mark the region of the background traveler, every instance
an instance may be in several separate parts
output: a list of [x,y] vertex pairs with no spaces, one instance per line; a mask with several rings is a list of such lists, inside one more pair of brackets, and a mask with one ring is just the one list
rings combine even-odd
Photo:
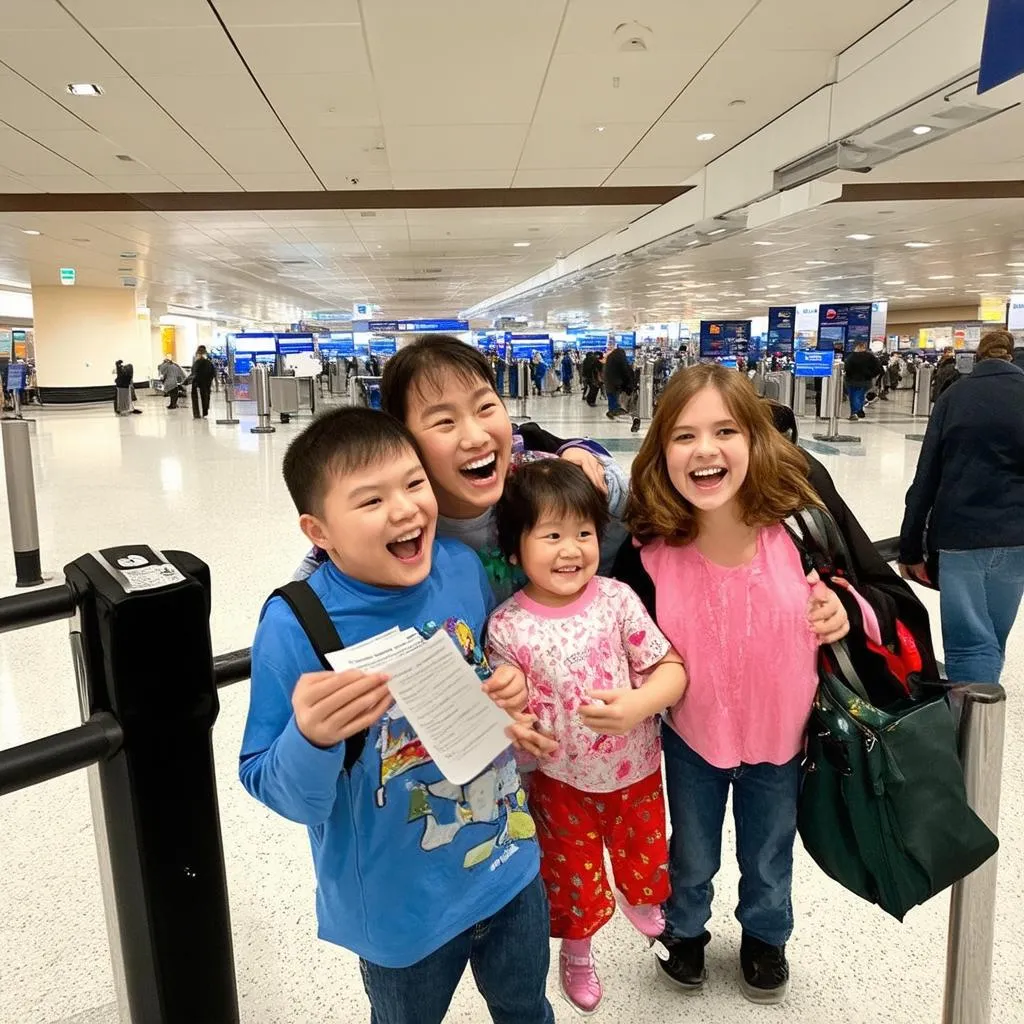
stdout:
[[200,398],[202,407],[201,416],[206,418],[209,410],[211,389],[216,377],[216,369],[209,357],[205,346],[201,345],[196,349],[196,355],[192,368],[192,408],[194,418],[200,418]]
[[855,345],[855,350],[845,358],[846,383],[850,399],[851,413],[850,420],[865,419],[864,408],[868,391],[872,384],[882,374],[882,368],[877,358],[868,349],[867,343],[861,342]]

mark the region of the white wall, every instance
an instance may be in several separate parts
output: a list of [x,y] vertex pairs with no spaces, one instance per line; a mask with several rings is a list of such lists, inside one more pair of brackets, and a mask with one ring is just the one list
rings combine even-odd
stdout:
[[114,362],[121,359],[134,365],[136,379],[141,381],[154,372],[149,344],[143,338],[138,326],[135,291],[127,288],[111,289],[56,286],[36,286],[32,293],[38,382],[43,387],[81,387],[113,384]]

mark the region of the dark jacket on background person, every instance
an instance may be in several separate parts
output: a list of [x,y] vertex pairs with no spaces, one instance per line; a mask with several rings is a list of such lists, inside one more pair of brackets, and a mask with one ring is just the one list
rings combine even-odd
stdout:
[[880,362],[874,354],[866,351],[855,351],[847,356],[844,362],[847,386],[856,387],[870,386],[882,373],[882,368]]
[[1024,370],[1002,359],[986,359],[977,363],[971,373],[940,397],[931,414],[913,482],[906,496],[906,510],[900,538],[900,563],[913,566],[925,560],[924,536],[927,527],[929,552],[1024,546]]
[[635,388],[635,376],[633,368],[630,364],[623,348],[615,348],[607,354],[604,366],[604,378],[605,388],[608,393],[631,393]]
[[216,378],[217,373],[216,368],[211,360],[207,357],[203,356],[199,356],[194,362],[192,368],[192,381],[194,386],[197,385],[203,389],[209,389],[212,385]]
[[951,356],[941,359],[932,378],[930,396],[933,404],[945,391],[960,379],[961,375],[956,366],[955,357]]
[[132,388],[134,372],[133,364],[119,361],[115,365],[115,387],[125,389]]
[[1013,350],[1012,357],[1012,364],[1024,370],[1024,347],[1018,347]]
[[580,375],[582,380],[586,383],[591,383],[596,384],[600,378],[601,368],[599,359],[596,353],[590,352],[584,358],[580,367]]

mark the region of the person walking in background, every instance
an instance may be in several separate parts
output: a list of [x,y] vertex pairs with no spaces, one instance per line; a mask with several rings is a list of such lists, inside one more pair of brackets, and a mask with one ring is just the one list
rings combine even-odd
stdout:
[[164,394],[169,400],[168,409],[176,409],[178,400],[183,394],[182,384],[186,378],[184,371],[168,356],[163,361],[158,369],[158,373],[162,384]]
[[570,353],[567,349],[563,351],[560,365],[561,377],[561,390],[563,394],[572,394],[572,382],[575,367]]
[[620,402],[621,396],[627,396],[632,393],[635,383],[635,375],[624,350],[613,344],[606,354],[604,364],[604,381],[608,404],[608,418],[613,419],[619,416],[628,415],[628,411],[622,408]]
[[[1014,340],[1008,331],[994,331],[982,338],[973,372],[942,394],[931,413],[913,484],[908,492],[900,540],[900,569],[905,578],[931,585],[941,583],[941,622],[948,679],[957,682],[998,683],[1004,663],[1006,642],[1024,593],[1024,370],[1011,362]],[[938,580],[933,578],[936,561],[928,567],[925,555],[937,556]]]
[[119,359],[115,364],[115,387],[114,410],[118,416],[131,414],[134,410],[132,401],[133,367],[131,363],[126,363]]
[[846,381],[851,407],[851,421],[865,418],[864,409],[868,391],[875,379],[881,375],[882,368],[877,358],[868,349],[867,343],[859,342],[845,360]]
[[196,355],[192,368],[192,408],[194,418],[207,417],[209,409],[211,389],[216,376],[216,369],[209,357],[205,346],[201,345],[196,349]]
[[543,387],[544,381],[548,372],[548,366],[543,360],[542,355],[538,352],[533,352],[531,371],[536,396],[541,397],[543,394]]
[[960,379],[961,375],[956,366],[956,357],[954,349],[946,348],[943,353],[937,365],[936,370],[932,379],[930,396],[933,405],[944,392]]
[[583,359],[580,370],[582,385],[583,383],[584,400],[591,407],[595,407],[600,385],[601,366],[598,354],[590,351]]

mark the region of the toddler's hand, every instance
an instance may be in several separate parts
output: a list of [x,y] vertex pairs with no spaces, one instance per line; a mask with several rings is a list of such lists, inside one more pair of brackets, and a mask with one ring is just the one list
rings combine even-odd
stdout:
[[392,703],[393,699],[386,685],[390,677],[382,673],[365,673],[355,668],[341,672],[319,672],[302,674],[292,696],[293,711],[299,731],[312,745],[322,748],[329,748],[369,727],[379,719]]
[[817,636],[819,644],[827,644],[839,641],[849,633],[849,621],[847,612],[837,594],[821,581],[817,573],[812,571],[806,578],[812,589],[807,612],[808,621],[812,630]]
[[522,711],[526,707],[528,696],[526,678],[522,671],[510,665],[500,665],[483,686],[484,692],[500,707],[511,713]]
[[512,742],[515,748],[539,758],[548,757],[557,752],[558,744],[552,737],[541,731],[536,726],[537,720],[536,716],[522,712],[511,714],[516,723],[506,728],[506,734]]
[[586,726],[596,732],[612,736],[619,736],[627,734],[649,715],[640,691],[628,688],[588,691],[588,697],[597,703],[581,706],[579,710],[581,719]]

